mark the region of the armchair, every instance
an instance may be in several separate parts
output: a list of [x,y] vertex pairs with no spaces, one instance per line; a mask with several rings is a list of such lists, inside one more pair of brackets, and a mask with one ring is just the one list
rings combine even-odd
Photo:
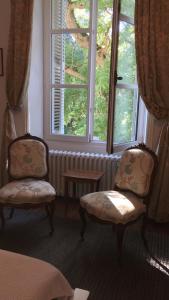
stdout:
[[139,145],[126,149],[121,157],[115,180],[115,186],[113,190],[107,191],[102,191],[85,195],[80,200],[80,210],[79,210],[82,222],[81,237],[83,240],[86,227],[86,214],[95,221],[105,224],[109,224],[116,228],[118,259],[120,262],[123,238],[126,227],[136,221],[141,217],[143,217],[142,236],[144,239],[144,234],[147,214],[148,204],[150,197],[154,175],[157,163],[157,159],[155,154],[143,144],[139,144]]
[[48,215],[52,234],[54,230],[53,221],[53,217],[55,202],[56,194],[55,190],[48,181],[48,174],[49,170],[48,163],[48,147],[46,143],[40,138],[29,134],[24,135],[24,136],[17,138],[11,142],[8,148],[8,170],[9,182],[4,186],[0,190],[0,215],[2,223],[2,229],[5,225],[5,220],[3,210],[4,207],[8,207],[12,208],[12,213],[14,210],[14,208],[22,208],[26,209],[33,208],[44,207]]

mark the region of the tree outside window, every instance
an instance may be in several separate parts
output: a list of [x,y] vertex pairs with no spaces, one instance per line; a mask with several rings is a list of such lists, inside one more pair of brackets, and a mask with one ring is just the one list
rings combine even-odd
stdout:
[[[57,135],[80,137],[86,136],[89,141],[96,141],[105,142],[107,138],[107,128],[108,114],[114,113],[113,132],[115,143],[124,143],[136,140],[136,130],[138,109],[138,96],[136,80],[136,74],[134,28],[133,21],[135,0],[124,0],[118,1],[121,8],[120,12],[113,9],[113,0],[51,0],[51,6],[52,15],[50,35],[51,39],[51,96],[52,100],[51,105],[51,122],[52,134]],[[114,112],[108,111],[110,80],[111,48],[114,42],[112,32],[112,19],[113,15],[118,15],[119,21],[117,25],[118,41],[117,54],[113,78],[117,75],[114,97]]]

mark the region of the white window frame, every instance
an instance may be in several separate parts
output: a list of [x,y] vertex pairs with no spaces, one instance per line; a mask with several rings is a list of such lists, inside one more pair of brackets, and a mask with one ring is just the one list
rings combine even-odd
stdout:
[[[88,70],[91,71],[89,78],[91,79],[88,84],[82,86],[88,86],[88,96],[89,98],[87,114],[87,136],[82,137],[78,136],[72,136],[56,134],[51,134],[51,72],[50,68],[51,64],[51,59],[50,55],[51,51],[51,39],[50,41],[51,28],[50,24],[51,20],[51,0],[43,0],[43,8],[44,30],[44,38],[43,42],[44,46],[44,70],[43,74],[44,84],[44,126],[43,130],[45,139],[48,143],[49,147],[55,149],[55,148],[63,150],[80,151],[89,152],[106,153],[106,142],[98,141],[93,140],[92,131],[93,133],[94,109],[94,99],[95,77],[95,57],[96,43],[94,42],[96,38],[96,27],[97,15],[97,1],[91,1],[91,14],[92,12],[94,17],[90,18],[90,35],[89,58],[89,65]],[[146,134],[147,115],[145,106],[141,101],[139,104],[139,112],[137,129],[137,141],[129,143],[117,145],[114,145],[114,152],[121,151],[128,146],[137,142],[144,142]],[[121,14],[120,15],[120,20],[126,20],[126,18],[132,22],[132,18],[127,17]],[[64,87],[76,87],[77,85],[68,84],[64,84],[63,88]],[[62,31],[69,32],[69,29],[61,30]],[[77,30],[70,29],[70,32]],[[52,87],[56,87],[58,85],[52,85]],[[91,35],[94,37],[91,40]],[[80,87],[80,83],[77,86]],[[83,30],[86,32],[86,29]],[[93,46],[91,43],[92,40]]]

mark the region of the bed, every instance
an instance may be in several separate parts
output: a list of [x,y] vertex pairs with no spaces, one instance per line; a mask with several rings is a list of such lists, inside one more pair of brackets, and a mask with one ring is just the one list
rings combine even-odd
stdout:
[[78,289],[73,290],[67,280],[59,270],[50,264],[41,260],[33,258],[23,255],[11,252],[4,250],[0,250],[0,282],[1,280],[0,289],[0,299],[7,300],[55,300],[85,300],[88,298],[89,292],[84,290]]

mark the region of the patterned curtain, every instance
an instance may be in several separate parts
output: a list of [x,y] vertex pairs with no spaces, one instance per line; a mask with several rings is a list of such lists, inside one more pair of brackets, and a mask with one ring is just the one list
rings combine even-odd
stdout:
[[33,0],[11,0],[11,16],[9,38],[7,59],[6,74],[6,83],[7,103],[5,111],[4,120],[2,143],[1,152],[1,172],[2,180],[1,184],[4,184],[7,151],[8,145],[10,141],[16,137],[16,132],[14,119],[13,115],[14,111],[21,111],[23,103],[27,97],[27,92],[29,73],[29,62],[30,52],[31,38],[32,26],[33,4]]
[[136,0],[135,22],[136,30],[136,54],[138,73],[138,82],[141,96],[149,112],[158,120],[163,120],[164,124],[159,141],[157,152],[159,159],[159,164],[155,181],[153,193],[150,204],[149,212],[149,216],[157,221],[164,222],[169,221],[169,202],[168,198],[169,192],[169,1],[163,0],[158,1],[156,0]]

